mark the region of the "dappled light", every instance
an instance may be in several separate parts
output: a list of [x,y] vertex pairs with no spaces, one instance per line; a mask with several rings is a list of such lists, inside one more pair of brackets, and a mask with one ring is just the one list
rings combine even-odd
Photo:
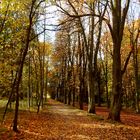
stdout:
[[[129,139],[133,138],[138,139],[140,135],[140,127],[138,126],[126,124],[109,122],[106,120],[100,120],[100,116],[96,115],[89,116],[86,111],[82,111],[71,106],[65,105],[59,102],[54,101],[49,99],[48,102],[49,103],[38,115],[34,112],[24,111],[20,112],[19,116],[19,121],[23,124],[19,126],[20,131],[19,135],[17,132],[17,134],[11,131],[11,126],[9,125],[12,120],[10,118],[13,112],[9,112],[8,115],[9,116],[2,127],[6,127],[7,129],[0,130],[0,134],[1,138],[8,138],[10,134],[12,138],[19,139],[24,139],[28,140],[32,139],[36,139],[40,140],[45,139],[53,139],[58,140],[56,139],[77,140],[94,140],[107,139],[109,136],[109,139]],[[128,114],[127,119],[127,120],[131,119],[131,115],[130,114],[130,119]],[[138,115],[137,118],[140,122],[140,119]],[[133,117],[132,120],[134,121]]]
[[93,140],[140,140],[140,7],[140,0],[0,0],[0,140]]

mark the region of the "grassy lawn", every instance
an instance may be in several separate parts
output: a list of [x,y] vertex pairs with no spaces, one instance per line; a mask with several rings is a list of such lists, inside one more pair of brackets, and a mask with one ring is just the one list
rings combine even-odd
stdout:
[[[26,99],[22,100],[20,100],[19,105],[19,110],[26,110],[27,111],[28,110],[36,112],[37,111],[37,107],[35,105],[35,99],[32,104],[31,102],[31,106],[29,109],[28,104],[28,100]],[[8,101],[7,99],[0,99],[0,123],[2,120],[3,114],[5,110],[6,105]],[[11,108],[9,104],[9,106],[7,112],[8,114],[8,112],[12,112],[14,110],[15,106],[15,102],[14,101],[11,105]]]
[[1,99],[0,102],[0,108],[5,107],[7,102],[7,100],[5,99]]

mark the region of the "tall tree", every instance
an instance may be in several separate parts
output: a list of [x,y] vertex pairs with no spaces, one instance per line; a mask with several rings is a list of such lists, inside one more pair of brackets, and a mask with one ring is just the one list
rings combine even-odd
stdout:
[[[123,39],[123,34],[125,23],[126,18],[130,2],[130,0],[127,0],[124,2],[120,0],[111,0],[110,2],[112,17],[112,26],[109,24],[108,23],[110,31],[112,37],[113,45],[113,62],[112,85],[111,103],[110,108],[109,114],[108,118],[115,121],[120,121],[121,102],[122,96],[122,77],[126,69],[126,67],[128,63],[128,61],[124,64],[124,68],[122,70],[121,63],[121,55],[120,55],[122,39]],[[127,57],[130,58],[130,55]]]
[[138,56],[138,51],[139,53],[138,46],[138,40],[140,33],[140,21],[138,20],[134,21],[133,21],[130,26],[129,30],[130,34],[130,44],[133,50],[132,55],[133,53],[133,62],[135,82],[135,93],[136,91],[135,96],[135,104],[136,112],[139,113],[140,113],[139,101],[140,91],[140,83],[139,85],[140,81],[139,71]]
[[[87,68],[88,74],[87,72],[88,81],[87,79],[88,91],[88,100],[89,98],[88,105],[88,112],[91,113],[95,113],[95,98],[96,80],[97,61],[97,59],[99,48],[101,34],[102,24],[103,19],[107,6],[107,2],[100,3],[100,1],[90,1],[86,2],[80,1],[80,2],[69,0],[67,0],[67,4],[69,5],[69,9],[67,10],[64,8],[60,1],[57,3],[56,4],[62,12],[66,14],[67,16],[71,18],[71,20],[75,19],[77,21],[84,43],[83,43],[85,48],[87,60]],[[85,16],[89,16],[89,32],[88,35],[85,29],[84,18]],[[95,39],[95,32],[96,32],[95,28],[97,27],[96,25],[100,25],[98,27],[99,30],[97,39],[96,37]],[[88,10],[88,14],[80,14],[84,11],[82,11],[84,8],[85,6]],[[99,19],[99,22],[96,23],[96,17],[100,18]],[[94,17],[96,16],[98,12],[98,16]],[[97,8],[98,10],[95,9]]]
[[34,24],[34,20],[36,16],[37,12],[36,14],[37,9],[41,6],[39,5],[44,1],[32,0],[28,3],[27,3],[29,7],[28,25],[26,31],[26,36],[25,45],[23,49],[22,47],[23,51],[19,60],[19,64],[17,73],[17,77],[14,87],[16,91],[16,101],[15,110],[15,114],[13,122],[13,130],[16,132],[18,132],[17,123],[18,125],[18,119],[19,103],[19,86],[21,81],[23,69],[24,63],[28,50],[31,38],[29,37],[31,37],[32,29]]

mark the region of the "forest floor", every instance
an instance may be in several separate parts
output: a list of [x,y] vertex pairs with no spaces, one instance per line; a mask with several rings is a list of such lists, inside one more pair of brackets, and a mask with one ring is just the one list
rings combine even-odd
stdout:
[[53,100],[49,99],[47,104],[42,111],[38,114],[36,112],[32,111],[20,111],[19,116],[19,127],[20,133],[17,133],[13,132],[11,126],[13,118],[13,111],[9,112],[8,112],[5,123],[0,125],[0,140],[4,139],[7,140],[140,140],[140,115],[131,112],[127,112],[123,111],[121,114],[121,119],[123,123],[120,123],[110,122],[106,120],[108,111],[106,108],[102,107],[97,107],[97,115],[93,115],[87,114],[87,111],[80,110],[75,108]]

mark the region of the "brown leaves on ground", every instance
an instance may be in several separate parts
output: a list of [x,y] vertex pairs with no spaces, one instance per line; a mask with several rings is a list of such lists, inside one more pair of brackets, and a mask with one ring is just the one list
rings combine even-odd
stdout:
[[[7,129],[3,130],[0,130],[0,139],[13,140],[68,140],[140,140],[140,123],[140,119],[139,115],[131,114],[122,112],[122,119],[124,124],[112,123],[107,122],[106,120],[102,120],[102,117],[95,115],[90,115],[85,112],[87,111],[83,111],[63,104],[52,100],[49,100],[48,106],[45,107],[43,111],[38,114],[35,113],[37,112],[22,111],[20,112],[19,121],[19,127],[20,133],[18,134],[15,133],[11,130],[10,125],[12,121],[11,116],[13,114],[8,114],[8,118],[5,123],[2,127]],[[100,115],[106,116],[107,112],[106,108],[105,110],[97,107],[97,114],[102,114]],[[136,124],[135,121],[139,123],[139,124]]]

